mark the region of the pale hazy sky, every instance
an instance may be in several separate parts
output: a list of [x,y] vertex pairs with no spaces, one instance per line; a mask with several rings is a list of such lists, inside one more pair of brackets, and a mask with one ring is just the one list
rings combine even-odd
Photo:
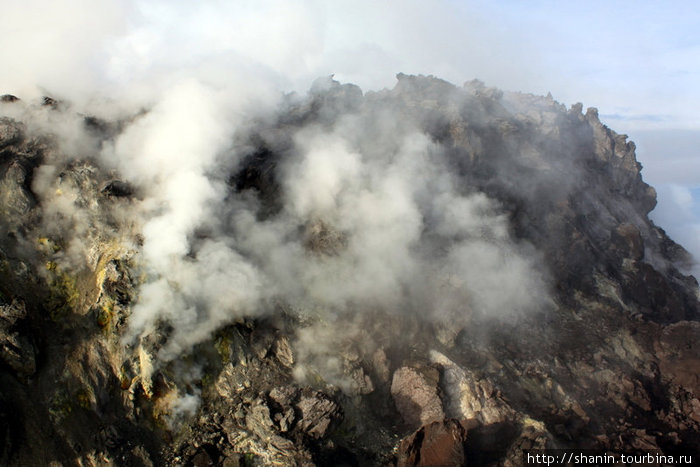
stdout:
[[77,101],[100,91],[119,98],[136,95],[145,99],[169,80],[191,75],[223,87],[229,83],[270,86],[286,90],[304,91],[315,77],[334,73],[338,80],[355,82],[365,90],[394,86],[396,72],[432,74],[459,85],[475,77],[502,89],[545,94],[550,91],[556,100],[568,105],[578,102],[598,108],[604,124],[638,142],[638,157],[645,166],[644,178],[659,188],[660,210],[653,215],[675,237],[700,256],[700,197],[700,29],[700,3],[688,1],[589,0],[585,1],[445,0],[307,0],[295,2],[276,0],[209,1],[161,0],[2,0],[0,23],[0,93],[10,92],[25,98],[46,93]]
[[581,100],[585,106],[596,106],[609,121],[625,131],[638,128],[691,128],[699,130],[700,83],[700,7],[689,1],[608,1],[418,0],[307,0],[295,2],[277,0],[188,2],[181,0],[3,0],[0,85],[11,88],[37,84],[57,93],[84,93],[109,83],[131,83],[175,70],[207,66],[231,72],[244,66],[287,88],[305,89],[314,77],[335,72],[338,79],[356,82],[365,89],[393,86],[395,72],[433,74],[458,84],[476,77],[501,88],[545,94],[551,91],[556,99],[569,105]]

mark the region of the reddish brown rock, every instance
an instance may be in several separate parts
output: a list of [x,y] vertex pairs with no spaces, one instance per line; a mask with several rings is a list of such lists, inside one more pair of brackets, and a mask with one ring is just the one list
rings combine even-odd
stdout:
[[667,379],[693,393],[700,395],[700,350],[697,343],[700,336],[700,323],[691,321],[683,321],[673,324],[663,329],[656,349],[661,373]]
[[419,466],[443,467],[454,466],[464,466],[466,461],[464,447],[467,435],[466,431],[462,425],[455,419],[433,422],[422,427],[414,433],[401,441],[398,450],[397,467]]

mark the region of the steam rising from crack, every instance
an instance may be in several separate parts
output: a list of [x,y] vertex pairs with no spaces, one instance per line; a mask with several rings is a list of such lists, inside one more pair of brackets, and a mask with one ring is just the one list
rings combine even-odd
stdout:
[[[283,30],[265,43],[254,30],[227,39],[221,50],[208,45],[190,55],[192,62],[183,66],[171,52],[180,42],[166,44],[137,27],[114,43],[107,36],[128,30],[128,23],[159,16],[159,7],[105,3],[115,13],[92,26],[100,30],[99,48],[79,47],[69,40],[65,49],[77,51],[65,65],[56,64],[56,81],[47,80],[43,63],[26,63],[18,80],[28,86],[50,81],[74,104],[63,103],[56,108],[32,108],[17,118],[30,123],[29,130],[57,135],[60,149],[35,172],[33,188],[40,200],[44,225],[71,241],[64,255],[66,269],[98,265],[95,246],[106,239],[92,237],[101,215],[89,199],[82,199],[80,180],[58,187],[55,180],[67,165],[83,160],[132,186],[136,194],[128,203],[117,206],[110,216],[139,235],[141,244],[124,246],[134,251],[140,282],[122,341],[127,345],[156,339],[159,344],[143,353],[143,378],[163,364],[174,361],[222,327],[242,319],[275,316],[284,307],[316,323],[300,331],[295,342],[300,378],[307,367],[347,389],[341,367],[332,364],[333,344],[339,340],[372,341],[360,332],[372,315],[408,316],[421,322],[468,326],[473,316],[505,319],[547,306],[548,292],[539,257],[530,246],[514,238],[500,204],[464,182],[451,164],[446,150],[397,107],[383,105],[378,97],[350,86],[346,103],[338,107],[322,100],[338,83],[321,78],[306,97],[282,95],[320,70],[323,19],[308,15],[307,6],[287,10],[310,21],[309,32],[280,54],[271,54],[288,34]],[[255,189],[238,189],[234,179],[249,157],[262,149],[274,153],[275,165],[270,169],[276,192],[268,199]],[[96,115],[111,125],[100,138],[83,126],[84,115]],[[73,81],[73,68],[83,69],[93,62],[95,74]],[[82,89],[92,87],[112,93],[111,102],[97,93],[86,99]],[[310,106],[318,106],[309,122],[293,120]],[[291,67],[303,70],[287,81],[283,74]],[[110,60],[106,65],[97,58],[105,49]],[[247,17],[245,8],[236,11],[242,25]],[[192,394],[179,406],[192,408]],[[276,10],[278,2],[271,2],[266,11]],[[310,340],[314,332],[325,337]]]
[[194,81],[187,81],[170,89],[166,97],[147,114],[130,125],[103,154],[103,159],[112,160],[128,181],[141,188],[145,194],[138,213],[142,224],[143,243],[142,256],[147,277],[130,321],[131,335],[139,335],[153,331],[159,320],[173,325],[174,335],[162,354],[168,359],[208,337],[215,329],[236,317],[254,315],[261,295],[262,279],[258,271],[232,247],[232,239],[225,236],[203,239],[194,251],[191,241],[197,230],[203,228],[216,228],[216,211],[226,194],[225,181],[218,177],[222,166],[232,161],[219,161],[229,142],[231,128],[229,118],[232,109],[217,101],[219,97],[210,89]]
[[[469,185],[455,171],[446,150],[396,107],[388,106],[375,95],[362,96],[358,87],[341,86],[330,79],[318,80],[307,97],[291,96],[270,101],[271,91],[249,95],[188,78],[164,90],[161,98],[145,111],[137,109],[122,119],[110,137],[99,143],[86,129],[66,131],[62,146],[68,160],[47,161],[35,175],[35,192],[42,198],[45,220],[64,219],[55,225],[72,228],[71,268],[91,255],[88,237],[93,222],[87,202],[76,203],[81,191],[56,197],[51,182],[59,169],[73,158],[87,157],[131,185],[138,195],[117,214],[141,236],[136,263],[142,278],[123,339],[125,344],[156,339],[160,343],[142,356],[142,377],[147,380],[154,369],[187,353],[223,326],[242,319],[275,316],[283,305],[317,324],[300,332],[295,344],[299,358],[297,376],[304,377],[308,368],[344,388],[350,388],[339,365],[333,365],[333,343],[342,340],[372,341],[359,331],[373,315],[402,316],[425,323],[449,323],[455,330],[468,325],[473,317],[509,319],[523,312],[546,308],[549,298],[539,258],[529,245],[513,238],[507,219],[498,203]],[[275,154],[269,183],[275,186],[274,196],[236,186],[235,178],[250,156],[262,148]],[[311,121],[282,125],[278,123],[310,105],[318,107]],[[338,104],[321,100],[338,87],[348,94]],[[37,128],[54,128],[36,117]]]
[[528,246],[514,241],[496,202],[464,185],[450,170],[442,148],[409,123],[401,123],[399,110],[386,108],[379,112],[357,110],[290,130],[291,147],[285,151],[275,172],[281,193],[277,214],[262,218],[259,198],[248,192],[234,193],[223,175],[236,170],[247,147],[236,142],[245,138],[224,105],[219,105],[214,92],[198,82],[187,82],[169,90],[164,100],[128,126],[101,155],[145,195],[136,214],[142,226],[143,242],[141,259],[146,278],[129,321],[129,337],[145,337],[165,323],[173,328],[159,356],[167,362],[209,337],[216,329],[240,318],[266,315],[280,302],[324,319],[336,320],[345,315],[379,310],[389,313],[409,313],[428,321],[457,317],[466,325],[472,312],[499,318],[543,306],[547,299],[546,288]]

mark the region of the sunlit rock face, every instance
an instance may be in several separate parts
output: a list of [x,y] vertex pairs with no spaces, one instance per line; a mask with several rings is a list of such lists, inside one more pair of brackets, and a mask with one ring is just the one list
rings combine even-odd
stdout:
[[306,96],[285,95],[272,105],[236,107],[202,84],[178,83],[149,109],[87,116],[61,101],[26,102],[13,96],[0,97],[0,331],[0,458],[3,464],[268,465],[428,465],[432,462],[519,466],[524,449],[557,448],[686,450],[695,454],[700,443],[700,310],[697,281],[683,272],[693,259],[646,216],[655,205],[655,191],[643,182],[633,143],[602,124],[595,109],[567,108],[551,98],[499,91],[474,80],[460,88],[433,77],[399,75],[394,89],[363,94],[357,86],[319,78]]

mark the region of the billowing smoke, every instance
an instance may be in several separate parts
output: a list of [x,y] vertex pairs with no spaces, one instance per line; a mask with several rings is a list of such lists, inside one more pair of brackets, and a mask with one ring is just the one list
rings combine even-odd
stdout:
[[[291,8],[282,2],[266,2],[264,8],[208,6],[196,11],[169,9],[162,3],[106,3],[104,16],[93,21],[84,18],[85,4],[76,18],[58,12],[61,42],[40,34],[33,39],[46,53],[25,62],[16,75],[0,72],[4,91],[30,96],[55,91],[67,100],[57,106],[3,106],[3,111],[27,123],[29,132],[52,133],[60,148],[34,172],[32,188],[40,201],[45,228],[71,240],[62,253],[66,270],[96,264],[94,246],[111,240],[134,252],[134,267],[140,278],[122,340],[126,347],[159,336],[157,348],[141,349],[141,369],[146,377],[157,367],[176,360],[224,326],[242,319],[273,318],[284,308],[310,324],[299,329],[294,341],[299,379],[313,371],[351,391],[353,386],[333,351],[338,342],[352,341],[371,354],[372,337],[383,331],[371,321],[388,325],[404,318],[438,327],[445,322],[458,331],[474,319],[512,319],[522,313],[545,309],[550,301],[545,267],[531,245],[515,237],[503,205],[468,182],[451,160],[449,150],[424,130],[442,122],[414,121],[397,102],[383,99],[383,91],[362,93],[357,87],[343,87],[343,99],[324,101],[339,85],[330,79],[319,79],[308,93],[285,95],[308,86],[311,77],[333,72],[331,65],[341,67],[345,76],[370,76],[365,83],[388,85],[393,74],[372,64],[409,65],[408,53],[424,58],[417,70],[457,76],[451,64],[462,55],[452,48],[435,69],[426,57],[445,42],[439,34],[416,53],[416,33],[383,49],[348,44],[349,36],[325,41],[324,32],[338,25],[352,5],[322,15],[311,1]],[[65,166],[87,160],[84,170],[100,171],[101,182],[116,178],[134,188],[134,196],[109,214],[116,225],[129,227],[128,233],[115,232],[112,239],[94,238],[95,226],[105,220],[84,194],[83,179],[57,183]],[[412,26],[423,16],[439,27],[456,21],[448,2],[439,2],[440,13],[430,12],[419,2],[409,2],[419,15],[405,21]],[[239,182],[261,153],[263,157],[264,187]],[[99,39],[88,48],[80,36],[62,34],[89,23]],[[111,125],[100,137],[84,127],[84,116],[95,115]],[[474,49],[468,60],[482,76],[479,66],[492,60]],[[471,19],[470,37],[482,41],[490,34]],[[194,394],[172,402],[184,412],[192,412]],[[0,53],[1,62],[22,62],[6,50]],[[399,5],[377,5],[389,17]],[[70,60],[55,60],[64,50],[73,50]],[[401,21],[392,23],[397,31],[413,29]],[[509,56],[518,57],[517,50],[500,45]],[[19,15],[14,7],[0,25]],[[481,117],[477,105],[470,116],[477,123]],[[499,68],[490,75],[508,75],[509,68]],[[372,59],[357,62],[360,53]],[[382,27],[369,30],[381,36]]]
[[143,239],[142,258],[146,280],[130,321],[131,331],[137,335],[150,332],[160,319],[173,325],[175,334],[164,352],[173,358],[173,352],[203,340],[220,325],[229,322],[237,316],[254,315],[262,292],[263,280],[258,271],[232,247],[233,239],[216,237],[203,240],[195,251],[190,241],[198,229],[216,228],[217,205],[226,197],[225,181],[219,177],[222,168],[232,162],[220,160],[226,150],[234,124],[230,112],[237,110],[234,103],[218,101],[223,97],[196,81],[185,81],[169,89],[164,97],[152,110],[129,125],[101,155],[108,163],[112,163],[127,181],[138,187],[144,195],[136,212],[141,225]]
[[145,115],[135,119],[102,154],[102,158],[113,164],[126,181],[138,187],[143,196],[135,212],[144,239],[140,257],[146,277],[129,323],[131,337],[148,335],[160,324],[168,323],[174,330],[160,356],[169,360],[210,336],[214,330],[236,319],[269,313],[273,300],[313,314],[321,309],[325,320],[370,310],[414,314],[428,321],[467,310],[497,317],[539,307],[546,295],[535,261],[512,237],[497,203],[465,186],[450,171],[442,148],[402,119],[397,109],[383,109],[379,113],[357,110],[289,130],[290,147],[284,151],[274,171],[280,194],[276,214],[260,217],[261,200],[247,191],[236,193],[225,176],[236,171],[248,147],[235,141],[246,137],[213,92],[201,84],[189,82],[170,89],[165,98]]
[[[546,308],[549,299],[541,262],[527,243],[515,239],[501,205],[471,185],[455,171],[448,152],[397,105],[388,105],[380,94],[363,96],[360,90],[326,78],[317,80],[308,96],[286,96],[271,102],[268,92],[249,96],[190,78],[166,88],[159,99],[145,110],[133,109],[99,141],[84,128],[67,132],[57,160],[47,160],[35,171],[34,190],[41,200],[43,222],[55,226],[62,238],[71,238],[70,259],[63,267],[79,271],[106,239],[91,237],[99,221],[79,182],[56,189],[57,173],[76,161],[91,160],[90,170],[115,176],[134,190],[135,195],[111,215],[139,241],[115,234],[114,240],[135,251],[134,266],[140,278],[122,339],[125,345],[147,342],[139,351],[141,377],[147,380],[159,367],[184,355],[224,326],[242,319],[273,318],[283,309],[291,310],[311,326],[300,328],[293,343],[297,357],[297,377],[306,378],[311,372],[350,391],[354,387],[335,355],[337,341],[348,342],[371,354],[373,337],[364,328],[376,318],[378,322],[404,319],[438,327],[447,322],[456,332],[474,319],[510,319],[524,312]],[[245,171],[269,163],[267,186],[241,186]],[[51,127],[41,122],[46,114],[72,115],[71,109],[39,109],[24,115],[41,132]],[[193,394],[184,394],[188,401],[173,400],[173,407],[191,407]],[[262,150],[266,155],[260,163],[254,160]],[[339,99],[322,100],[340,91]]]

